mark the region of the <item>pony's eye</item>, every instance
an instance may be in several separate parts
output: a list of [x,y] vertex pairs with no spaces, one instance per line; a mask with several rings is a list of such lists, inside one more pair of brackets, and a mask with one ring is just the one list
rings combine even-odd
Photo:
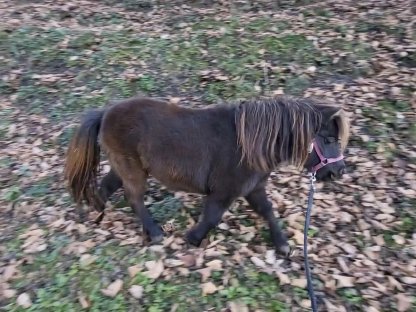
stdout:
[[338,140],[336,138],[332,137],[326,137],[325,139],[325,143],[328,144],[334,143]]

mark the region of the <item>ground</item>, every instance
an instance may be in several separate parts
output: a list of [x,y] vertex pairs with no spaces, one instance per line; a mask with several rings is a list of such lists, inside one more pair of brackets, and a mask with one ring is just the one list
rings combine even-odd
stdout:
[[0,308],[4,311],[142,311],[310,311],[303,266],[303,228],[308,182],[304,174],[291,168],[278,169],[272,176],[267,190],[295,252],[289,260],[275,255],[265,225],[241,199],[232,206],[217,230],[212,232],[204,246],[197,248],[186,246],[182,236],[198,216],[201,196],[170,192],[152,180],[145,202],[166,230],[166,237],[161,245],[149,246],[143,242],[141,228],[120,193],[112,199],[103,222],[98,227],[92,223],[95,214],[91,212],[86,223],[80,223],[62,177],[64,158],[68,142],[83,112],[88,108],[105,106],[111,101],[139,94],[157,97],[185,106],[205,106],[224,101],[261,95],[286,94],[304,96],[319,96],[342,105],[350,116],[352,136],[346,151],[347,175],[335,183],[318,183],[309,234],[310,258],[320,311],[416,311],[416,80],[415,11],[411,0],[383,1],[368,0],[212,1],[168,1],[164,4],[149,0],[93,0],[53,1],[4,0],[0,4],[0,182]]

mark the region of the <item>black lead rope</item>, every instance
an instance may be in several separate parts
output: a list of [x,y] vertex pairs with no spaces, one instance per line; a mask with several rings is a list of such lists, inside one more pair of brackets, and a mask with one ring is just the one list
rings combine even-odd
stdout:
[[307,286],[313,312],[317,312],[317,305],[313,287],[312,279],[310,270],[309,266],[308,255],[308,249],[307,245],[308,241],[308,235],[310,220],[311,209],[313,204],[313,197],[315,189],[314,183],[316,179],[315,177],[315,173],[310,173],[310,189],[308,197],[308,204],[306,214],[304,232],[304,256],[305,272],[307,280]]

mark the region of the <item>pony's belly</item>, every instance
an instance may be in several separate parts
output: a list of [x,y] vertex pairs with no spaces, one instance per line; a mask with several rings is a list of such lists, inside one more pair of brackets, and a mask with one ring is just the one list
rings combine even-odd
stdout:
[[191,193],[206,194],[204,184],[199,181],[195,178],[187,177],[181,177],[177,175],[167,174],[165,171],[163,175],[159,172],[149,172],[152,176],[168,189],[172,191],[179,191]]
[[185,183],[181,183],[176,181],[175,182],[168,180],[170,181],[165,181],[155,178],[162,184],[171,191],[192,193],[201,194],[205,194],[204,190],[196,186]]

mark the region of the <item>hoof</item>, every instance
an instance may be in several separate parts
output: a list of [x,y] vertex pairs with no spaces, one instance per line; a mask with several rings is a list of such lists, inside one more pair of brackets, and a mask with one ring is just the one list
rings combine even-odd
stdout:
[[291,253],[291,249],[289,245],[283,245],[276,248],[277,253],[287,258],[289,257]]
[[199,247],[201,244],[202,240],[195,237],[192,231],[189,231],[185,236],[185,238],[188,244],[195,247]]

